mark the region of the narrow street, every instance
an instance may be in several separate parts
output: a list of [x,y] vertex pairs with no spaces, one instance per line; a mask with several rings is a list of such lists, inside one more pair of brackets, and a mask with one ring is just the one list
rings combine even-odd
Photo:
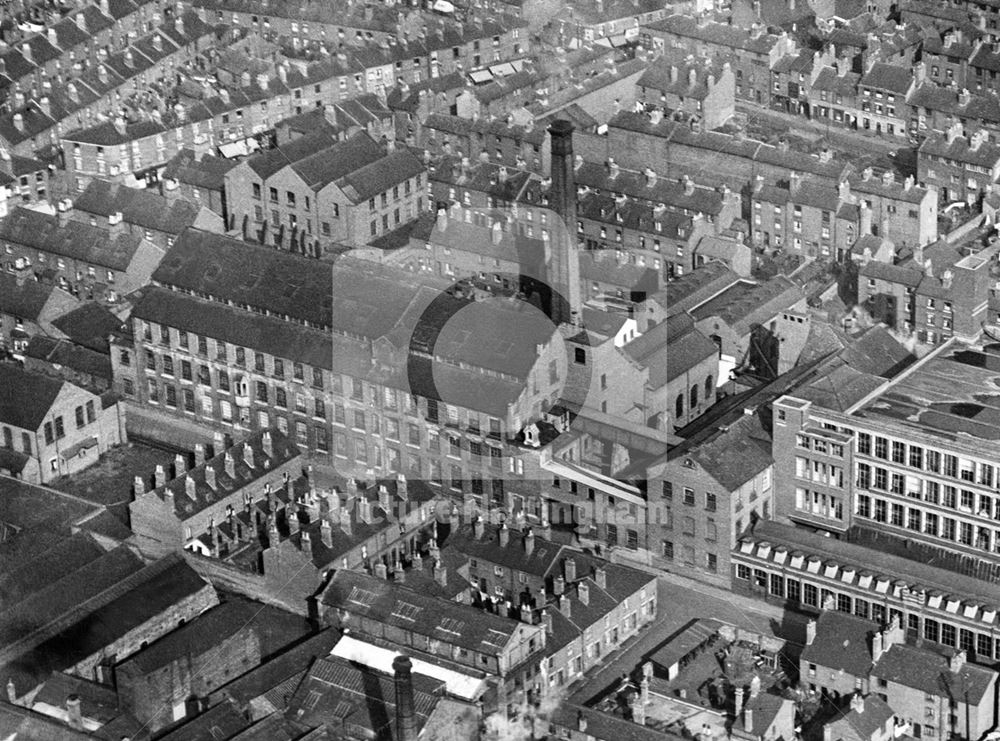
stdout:
[[904,137],[892,137],[888,135],[878,135],[860,130],[847,130],[831,124],[758,106],[744,101],[738,101],[737,110],[747,116],[752,122],[770,124],[813,138],[818,135],[827,139],[834,147],[879,156],[913,146]]

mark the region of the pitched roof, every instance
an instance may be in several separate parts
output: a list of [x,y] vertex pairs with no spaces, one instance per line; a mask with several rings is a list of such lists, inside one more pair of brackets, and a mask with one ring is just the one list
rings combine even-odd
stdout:
[[564,554],[565,546],[533,536],[531,553],[527,551],[527,534],[507,528],[508,545],[504,546],[500,544],[501,528],[488,527],[484,529],[483,538],[475,538],[472,525],[467,525],[448,536],[447,547],[456,549],[468,557],[485,561],[517,571],[541,577],[545,577]]
[[374,622],[419,634],[488,655],[499,655],[524,624],[518,621],[480,610],[474,607],[412,590],[403,585],[363,573],[344,570],[337,570],[320,598],[325,606],[347,610]]
[[[185,473],[146,493],[144,497],[156,497],[165,502],[171,494],[175,513],[180,521],[184,521],[219,501],[228,497],[234,492],[248,486],[271,471],[298,457],[301,453],[298,447],[277,429],[254,432],[242,441],[189,470]],[[209,468],[215,473],[215,487],[211,486],[206,479],[206,472]],[[227,463],[232,465],[232,477],[227,471]],[[264,450],[270,444],[270,452]],[[193,481],[193,489],[188,485]]]
[[893,709],[876,694],[869,694],[860,701],[860,707],[856,708],[853,702],[841,715],[828,723],[832,728],[834,738],[856,741],[871,741],[876,735],[894,716]]
[[24,352],[25,356],[51,364],[61,366],[98,378],[103,378],[110,383],[112,379],[112,370],[109,356],[105,353],[101,353],[65,340],[59,340],[40,335],[36,335],[31,338]]
[[992,169],[1000,162],[1000,145],[985,141],[977,142],[974,149],[972,140],[961,136],[953,138],[949,143],[949,138],[946,134],[938,133],[932,133],[920,146],[918,152],[919,156],[941,157],[960,162],[978,165]]
[[148,229],[175,235],[194,224],[201,207],[182,198],[169,198],[149,189],[136,189],[102,180],[91,180],[84,192],[76,198],[72,206],[76,211],[105,218],[117,212],[122,213],[124,222]]
[[141,237],[128,234],[112,237],[107,229],[77,222],[60,226],[58,217],[42,212],[20,207],[15,209],[5,218],[0,221],[0,239],[29,247],[44,252],[113,270],[126,271],[143,241]]
[[0,422],[9,425],[31,431],[37,431],[51,409],[65,382],[48,376],[23,370],[19,365],[8,363],[0,363]]
[[162,178],[176,180],[181,183],[187,184],[202,188],[221,191],[225,185],[225,175],[239,163],[234,160],[208,155],[197,158],[193,150],[184,148],[180,150],[165,166]]
[[[364,729],[374,738],[395,738],[396,695],[394,677],[371,668],[333,656],[319,659],[312,667],[288,703],[287,716],[309,727],[324,725],[331,728],[347,726]],[[412,676],[414,708],[417,734],[423,728],[443,693],[445,682],[414,672]]]
[[894,643],[871,669],[872,676],[918,690],[928,695],[943,696],[949,698],[959,698],[970,703],[979,703],[997,679],[997,672],[986,667],[963,662],[956,673],[950,670],[948,657],[929,649]]
[[826,610],[816,620],[816,634],[813,642],[804,647],[801,656],[802,661],[815,664],[819,667],[836,671],[843,670],[846,674],[856,677],[866,677],[872,664],[871,637],[879,628],[877,624],[863,618],[833,610]]
[[213,692],[209,699],[210,703],[224,697],[234,699],[239,705],[244,706],[254,699],[262,696],[291,678],[297,677],[301,679],[307,671],[312,661],[321,656],[327,655],[340,638],[340,632],[332,628],[327,628],[259,666],[254,668]]
[[22,285],[18,285],[17,277],[4,271],[0,273],[0,313],[20,318],[30,322],[38,319],[55,287],[43,284],[35,280],[28,280]]
[[306,621],[300,617],[268,605],[241,598],[233,598],[216,606],[155,641],[123,661],[119,666],[136,668],[139,672],[149,673],[182,659],[195,657],[218,648],[219,643],[245,631],[256,634],[261,641],[261,655],[267,655],[307,633]]
[[706,302],[694,308],[691,313],[697,322],[712,317],[717,317],[738,332],[749,332],[754,326],[770,319],[781,310],[786,309],[803,299],[802,289],[789,279],[779,275],[763,283],[752,283],[745,281],[735,284]]
[[201,295],[212,295],[223,301],[231,301],[237,306],[252,306],[264,308],[281,317],[289,316],[306,320],[317,326],[328,327],[331,323],[331,266],[297,254],[252,244],[224,235],[189,227],[182,232],[152,275],[153,283],[194,291]]
[[377,161],[384,157],[383,149],[365,132],[360,132],[344,141],[338,142],[327,148],[291,163],[290,167],[300,176],[307,186],[317,192],[330,183],[336,181]]
[[913,69],[909,67],[898,66],[882,62],[875,62],[865,75],[860,79],[860,85],[889,91],[901,95],[905,95],[913,82]]
[[625,345],[621,350],[638,365],[649,369],[649,383],[652,388],[658,389],[705,360],[718,355],[718,348],[715,343],[694,327],[694,323],[688,315],[679,313],[668,317],[666,321],[654,326]]
[[74,343],[104,354],[109,352],[108,337],[122,327],[122,320],[96,302],[86,302],[52,321],[53,326],[68,337]]
[[[212,588],[177,554],[172,554],[139,570],[135,569],[132,575],[118,563],[103,555],[85,562],[90,568],[84,570],[79,562],[62,576],[65,581],[84,580],[99,569],[106,570],[109,576],[106,586],[112,597],[115,582],[129,576],[129,589],[120,591],[119,596],[104,600],[71,624],[18,658],[14,666],[44,673],[69,669],[82,660],[99,652],[147,622],[170,611],[174,606],[203,590]],[[126,559],[125,567],[135,567]]]
[[672,460],[691,458],[728,491],[733,492],[773,464],[771,436],[759,415],[745,415],[729,426],[724,428],[716,435],[692,447],[681,445],[667,457]]
[[355,203],[359,203],[386,191],[395,185],[415,176],[425,170],[423,163],[407,150],[398,150],[349,172],[343,176],[341,186],[348,197]]

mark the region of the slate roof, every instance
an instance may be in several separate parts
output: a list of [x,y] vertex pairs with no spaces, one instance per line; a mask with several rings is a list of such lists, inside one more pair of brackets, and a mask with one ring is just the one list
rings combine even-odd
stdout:
[[331,277],[334,270],[330,265],[292,253],[249,243],[223,235],[189,227],[182,232],[152,275],[153,283],[194,291],[201,295],[212,295],[223,301],[231,301],[238,306],[250,305],[268,309],[281,317],[290,316],[306,320],[319,327],[331,326]]
[[856,734],[855,738],[861,741],[870,741],[894,716],[892,708],[876,694],[869,694],[861,700],[862,704],[861,712],[854,708],[853,704],[842,711],[842,715],[828,723],[833,729],[833,737],[838,738],[848,738],[845,731],[840,731],[845,725]]
[[340,638],[340,632],[332,628],[327,628],[303,641],[214,691],[208,699],[211,704],[222,698],[230,698],[242,706],[257,698],[262,697],[274,688],[294,677],[303,678],[314,659],[329,654]]
[[720,262],[709,262],[702,266],[668,283],[650,298],[665,308],[668,314],[686,311],[711,297],[739,280],[739,276],[726,265]]
[[833,610],[828,610],[821,613],[816,620],[816,635],[813,643],[803,647],[801,661],[815,664],[822,669],[837,671],[843,670],[847,675],[857,677],[867,677],[872,664],[871,637],[880,628],[877,624],[863,618]]
[[158,741],[200,741],[211,738],[231,739],[251,725],[251,721],[246,717],[246,713],[232,702],[225,701],[184,721],[180,726],[158,737]]
[[34,280],[28,280],[22,285],[18,287],[16,276],[0,271],[0,313],[20,318],[29,321],[37,321],[55,287],[50,285],[46,285]]
[[122,320],[100,305],[94,302],[86,302],[52,321],[52,325],[74,343],[104,354],[109,353],[108,337],[123,326]]
[[[289,702],[286,718],[292,718],[308,727],[326,726],[330,728],[353,727],[363,729],[374,738],[395,738],[395,721],[396,709],[394,676],[336,657],[323,657],[314,664]],[[412,676],[414,706],[417,734],[421,731],[443,694],[444,682],[414,672]]]
[[969,139],[965,137],[956,137],[949,143],[946,135],[939,133],[933,133],[919,146],[918,156],[944,157],[949,160],[978,165],[992,169],[1000,162],[1000,145],[987,141],[980,144],[973,150]]
[[103,724],[113,719],[119,714],[118,707],[117,694],[112,687],[94,682],[62,672],[55,672],[42,686],[33,699],[33,703],[44,703],[57,708],[62,708],[70,695],[75,695],[80,698],[82,715],[86,718],[91,718]]
[[756,38],[747,33],[745,29],[733,27],[723,23],[712,22],[702,25],[699,20],[691,15],[673,14],[661,20],[642,26],[655,34],[664,33],[720,46],[748,51],[760,55],[767,55],[778,40],[778,36],[765,33]]
[[912,265],[898,265],[879,262],[873,260],[861,267],[859,273],[861,277],[879,279],[890,282],[915,287],[920,284],[924,276],[924,271]]
[[114,239],[106,229],[76,222],[60,227],[57,216],[20,207],[13,210],[7,218],[0,220],[0,240],[11,242],[51,254],[65,257],[112,270],[123,271],[127,269],[143,240],[138,236],[123,234]]
[[71,729],[63,722],[19,706],[9,704],[5,702],[0,704],[0,732],[11,734],[10,738],[27,741],[83,741],[94,738],[90,733]]
[[347,196],[355,203],[363,202],[424,171],[424,164],[407,150],[398,150],[384,157],[363,166],[344,175],[341,186]]
[[[13,673],[37,676],[39,672],[46,674],[54,668],[52,664],[67,654],[72,642],[65,644],[60,641],[59,635],[69,635],[78,641],[87,635],[73,634],[74,628],[83,622],[103,604],[108,603],[124,580],[133,578],[143,567],[143,561],[125,546],[119,547],[71,571],[15,603],[6,605],[0,613],[0,654],[6,653],[7,670]],[[56,619],[76,614],[77,618],[69,627],[54,635],[50,627]],[[45,648],[46,642],[53,648]],[[78,612],[84,604],[82,614]]]
[[[278,430],[274,429],[255,432],[242,441],[189,470],[181,476],[170,480],[162,487],[154,489],[144,495],[166,501],[168,492],[172,493],[175,514],[180,521],[184,521],[236,491],[245,488],[269,472],[297,458],[301,453],[298,447]],[[206,470],[210,468],[215,472],[216,484],[214,488],[207,483]],[[266,435],[270,435],[271,455],[267,454],[264,449]],[[232,462],[234,477],[227,473],[227,460]],[[194,492],[189,492],[188,481],[195,481]],[[248,463],[246,455],[249,450],[253,466]]]
[[324,150],[335,144],[335,139],[326,132],[322,131],[307,135],[262,152],[250,156],[246,161],[247,166],[262,179],[266,180],[287,165],[297,162]]
[[306,619],[276,608],[246,599],[233,597],[209,610],[150,644],[121,663],[121,667],[135,667],[138,672],[147,674],[179,660],[209,652],[222,641],[248,630],[260,637],[262,657],[268,655],[301,637],[307,632]]
[[500,529],[493,527],[484,528],[484,538],[475,538],[472,525],[466,525],[448,536],[447,547],[456,549],[468,557],[503,566],[512,570],[544,578],[560,561],[566,550],[565,546],[536,537],[530,554],[525,548],[526,538],[525,534],[516,530],[508,529],[508,545],[504,547],[500,545]]
[[31,338],[24,352],[25,356],[68,368],[98,378],[103,378],[110,384],[112,377],[111,363],[108,354],[98,352],[65,340],[59,340],[37,334]]
[[638,365],[649,369],[649,384],[651,388],[658,389],[705,360],[718,355],[719,350],[715,343],[694,327],[693,321],[686,313],[676,313],[623,346],[622,351]]
[[905,95],[908,91],[913,81],[913,68],[894,65],[882,62],[875,62],[865,75],[860,80],[860,86],[889,91],[894,94]]
[[360,132],[342,142],[338,142],[327,148],[291,163],[291,167],[311,189],[318,192],[330,183],[349,175],[382,158],[384,153],[380,146],[365,132]]
[[620,193],[655,204],[662,203],[671,208],[714,215],[718,214],[723,206],[723,198],[720,191],[694,183],[695,187],[688,194],[684,181],[660,176],[651,181],[644,173],[620,168],[616,177],[612,178],[610,170],[604,164],[584,161],[575,171],[575,180],[578,187],[583,186],[609,193]]
[[758,414],[743,416],[707,440],[692,446],[681,445],[667,456],[670,460],[691,458],[729,492],[734,492],[774,463],[771,435]]
[[663,741],[665,737],[664,731],[645,726],[641,726],[633,722],[605,712],[568,702],[562,702],[552,714],[551,723],[558,727],[568,729],[578,734],[579,718],[584,717],[587,723],[587,733],[600,741]]
[[754,326],[770,319],[777,313],[793,305],[803,298],[802,290],[794,283],[784,276],[777,276],[763,283],[749,285],[745,283],[735,284],[704,304],[694,308],[691,313],[697,322],[712,317],[717,317],[738,332],[745,333],[750,331]]
[[44,375],[23,370],[20,366],[9,363],[0,363],[0,422],[15,427],[31,431],[38,431],[65,383]]
[[[303,550],[302,532],[309,533],[309,556],[316,567],[324,570],[336,565],[345,553],[365,542],[371,542],[377,535],[399,527],[398,523],[403,521],[410,508],[429,501],[435,497],[435,492],[423,481],[415,480],[408,484],[405,498],[398,495],[398,483],[394,481],[383,482],[389,492],[388,509],[382,508],[376,488],[369,493],[363,493],[351,498],[341,497],[341,506],[348,508],[347,517],[351,523],[347,531],[339,523],[344,513],[330,513],[328,503],[321,503],[320,517],[306,524],[301,524],[298,532],[290,535],[288,539],[298,550]],[[364,522],[359,515],[357,503],[360,497],[367,497],[370,503],[372,515],[370,522]],[[330,518],[332,514],[329,546],[323,541],[321,520]]]
[[[744,707],[752,711],[752,728],[746,728],[744,715],[740,720],[740,724],[744,731],[751,734],[757,738],[763,737],[769,727],[786,704],[793,705],[793,701],[771,692],[762,692],[748,698]],[[789,715],[794,719],[794,706],[790,711]]]
[[893,181],[885,184],[881,178],[873,176],[867,179],[862,175],[854,175],[849,178],[850,187],[853,192],[875,194],[887,198],[913,203],[920,203],[929,192],[926,188],[911,184],[908,187],[906,182]]
[[136,189],[97,179],[90,181],[84,192],[76,198],[73,204],[74,211],[105,218],[117,212],[121,212],[126,223],[175,236],[194,223],[201,207],[182,198],[169,198],[149,189]]
[[[393,628],[424,635],[434,640],[441,640],[471,650],[489,655],[499,655],[524,623],[481,610],[474,607],[412,590],[402,585],[363,573],[338,569],[321,596],[322,604],[328,607],[339,608]],[[445,617],[450,618],[451,624],[444,622]]]
[[[304,363],[311,366],[333,370],[336,359],[338,372],[350,373],[349,369],[362,374],[362,364],[368,362],[370,354],[364,347],[345,338],[334,338],[330,332],[290,323],[278,318],[247,312],[215,302],[210,302],[178,292],[152,286],[145,289],[136,298],[132,313],[133,317],[174,327],[180,330],[196,333],[238,346],[253,348],[274,356]],[[334,347],[340,347],[344,352],[334,353]]]
[[997,673],[989,668],[964,662],[957,673],[950,671],[949,658],[929,649],[901,644],[895,644],[882,654],[879,661],[873,666],[871,672],[874,677],[915,689],[929,695],[959,698],[972,704],[977,704],[983,700],[988,690],[996,683]]
[[[18,658],[11,666],[38,674],[67,669],[87,657],[95,654],[145,623],[168,611],[173,606],[210,586],[178,555],[172,554],[140,570],[136,569],[134,577],[130,578],[130,588],[113,599],[105,599],[71,624]],[[100,569],[107,569],[110,578],[102,576],[103,585],[113,597],[115,581],[129,574],[117,561],[124,561],[125,567],[134,566],[122,553],[117,560],[103,555],[84,563],[76,563],[53,582],[64,589]]]
[[238,164],[237,161],[205,154],[201,159],[197,159],[192,149],[182,149],[165,166],[162,179],[174,179],[181,183],[211,190],[223,190],[225,183],[225,175]]

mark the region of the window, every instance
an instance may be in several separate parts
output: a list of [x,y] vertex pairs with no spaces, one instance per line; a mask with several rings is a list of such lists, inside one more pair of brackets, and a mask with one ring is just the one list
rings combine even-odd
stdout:
[[695,494],[693,489],[685,487],[683,493],[683,500],[685,505],[695,505]]
[[705,510],[712,512],[716,511],[717,507],[717,495],[713,493],[709,492],[706,495],[706,503]]

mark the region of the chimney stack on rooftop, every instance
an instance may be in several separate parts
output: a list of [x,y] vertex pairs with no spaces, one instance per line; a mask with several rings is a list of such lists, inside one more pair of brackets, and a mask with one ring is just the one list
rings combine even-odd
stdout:
[[161,464],[157,464],[154,473],[155,488],[160,488],[164,486],[166,482],[166,474],[164,466]]
[[81,702],[81,698],[75,694],[70,694],[66,700],[67,722],[70,727],[76,730],[84,731]]

